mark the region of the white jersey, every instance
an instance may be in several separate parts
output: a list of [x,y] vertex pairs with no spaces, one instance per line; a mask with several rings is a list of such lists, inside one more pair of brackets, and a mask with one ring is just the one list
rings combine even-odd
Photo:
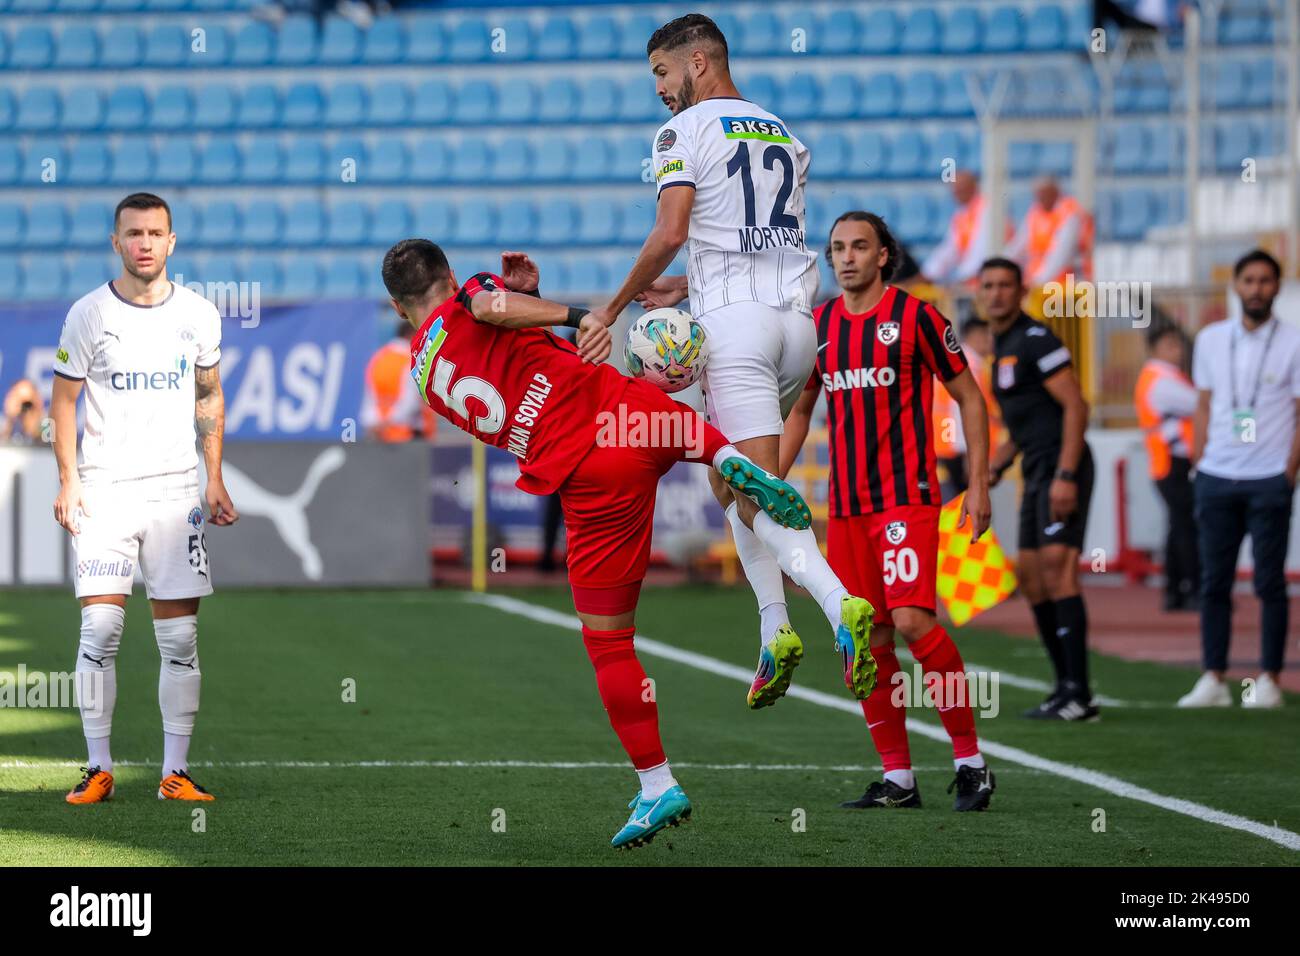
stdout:
[[185,474],[197,470],[194,367],[212,367],[220,358],[221,318],[214,305],[198,294],[174,283],[169,297],[154,306],[137,305],[123,299],[109,282],[78,300],[67,314],[54,367],[55,375],[85,382],[86,409],[80,472],[84,484],[130,480],[162,475]]
[[694,185],[695,195],[689,228],[688,279],[692,310],[698,315],[728,304],[753,301],[779,310],[810,313],[818,285],[817,254],[805,246],[805,208],[804,190],[811,157],[808,148],[790,133],[786,124],[773,114],[742,98],[708,98],[682,111],[658,130],[652,152],[658,191],[678,185]]

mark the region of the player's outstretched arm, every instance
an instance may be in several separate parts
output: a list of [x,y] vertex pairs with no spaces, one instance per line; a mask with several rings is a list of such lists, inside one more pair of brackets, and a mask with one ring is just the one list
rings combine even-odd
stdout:
[[968,456],[969,485],[963,501],[962,524],[968,514],[972,520],[972,541],[977,541],[991,524],[991,506],[989,496],[989,433],[987,407],[982,393],[970,369],[967,368],[943,385],[959,407]]
[[674,275],[672,276],[662,276],[654,281],[647,289],[636,295],[635,301],[646,310],[675,306],[689,296],[688,281],[686,275]]
[[196,398],[196,426],[205,461],[208,479],[205,496],[211,522],[219,526],[227,526],[236,522],[239,516],[225,487],[222,472],[225,414],[224,393],[220,382],[219,363],[207,367],[195,366]]
[[812,414],[820,391],[820,384],[814,378],[807,384],[786,420],[783,432],[780,437],[778,476],[785,478],[796,460],[809,432]]
[[53,448],[57,463],[60,489],[54,505],[54,515],[57,522],[73,535],[80,534],[75,513],[79,507],[86,514],[82,496],[82,488],[77,466],[77,438],[76,405],[85,381],[55,374],[50,412],[53,428]]

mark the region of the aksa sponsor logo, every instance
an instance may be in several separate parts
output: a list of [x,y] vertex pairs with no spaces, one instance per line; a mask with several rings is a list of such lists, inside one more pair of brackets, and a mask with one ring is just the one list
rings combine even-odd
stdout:
[[898,340],[900,331],[899,323],[895,321],[887,321],[878,325],[876,334],[878,341],[885,346],[889,346]]
[[726,139],[750,139],[780,143],[792,143],[790,135],[782,124],[774,120],[755,117],[733,117],[725,116],[720,118]]

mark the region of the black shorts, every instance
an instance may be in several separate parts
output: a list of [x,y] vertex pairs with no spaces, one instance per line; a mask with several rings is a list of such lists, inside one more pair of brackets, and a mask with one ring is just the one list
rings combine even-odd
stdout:
[[1057,458],[1054,454],[1023,465],[1023,497],[1021,503],[1018,542],[1019,550],[1032,550],[1056,544],[1082,549],[1094,479],[1094,466],[1090,450],[1086,444],[1077,469],[1078,503],[1075,511],[1065,522],[1053,522],[1050,512],[1050,487],[1055,475]]

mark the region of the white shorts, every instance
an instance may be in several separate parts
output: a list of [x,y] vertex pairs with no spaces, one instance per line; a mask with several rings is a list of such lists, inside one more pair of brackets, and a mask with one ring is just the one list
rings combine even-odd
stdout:
[[130,594],[137,565],[145,582],[148,598],[156,600],[178,600],[213,594],[197,475],[188,474],[96,485],[82,490],[87,513],[77,512],[80,534],[73,537],[76,597]]
[[756,302],[743,302],[720,307],[694,318],[704,327],[710,353],[702,382],[706,419],[733,442],[761,436],[782,434],[784,420],[802,392],[816,363],[817,330],[810,314],[781,310]]

